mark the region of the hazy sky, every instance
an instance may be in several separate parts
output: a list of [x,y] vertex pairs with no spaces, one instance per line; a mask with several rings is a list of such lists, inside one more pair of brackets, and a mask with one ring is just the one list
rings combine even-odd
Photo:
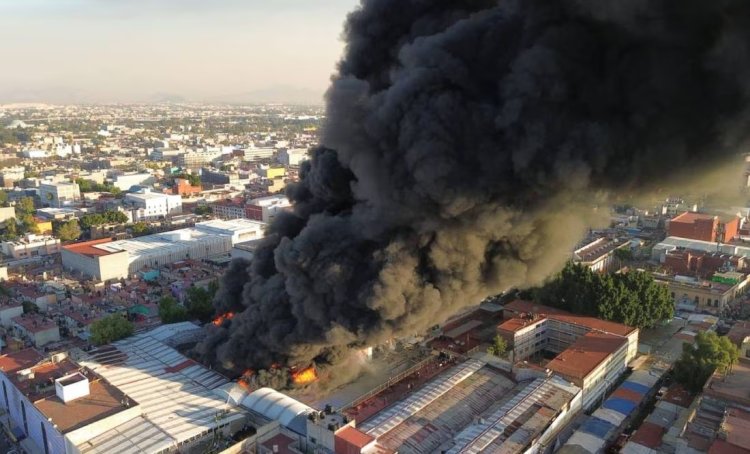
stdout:
[[343,48],[341,33],[346,14],[358,4],[358,0],[0,0],[0,103],[23,101],[73,102],[151,101],[163,94],[176,95],[192,100],[240,100],[244,97],[315,98],[323,94]]

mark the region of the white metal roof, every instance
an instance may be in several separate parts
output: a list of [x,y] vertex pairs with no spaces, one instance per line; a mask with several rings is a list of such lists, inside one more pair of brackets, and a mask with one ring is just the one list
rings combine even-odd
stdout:
[[271,420],[277,421],[288,427],[297,416],[311,414],[314,410],[306,405],[282,393],[270,388],[261,388],[247,395],[242,401],[240,405],[259,414]]
[[431,403],[483,367],[485,362],[475,359],[470,359],[441,375],[427,384],[422,388],[365,423],[359,428],[375,438],[382,436]]
[[[126,422],[79,446],[84,454],[131,452],[145,453],[161,451],[166,446],[175,446],[216,427],[244,417],[241,411],[213,392],[213,390],[229,382],[223,376],[192,361],[148,333],[143,333],[112,344],[121,354],[105,349],[100,353],[95,350],[79,363],[94,370],[140,405],[143,410],[143,417]],[[157,331],[155,336],[161,336],[166,330]]]

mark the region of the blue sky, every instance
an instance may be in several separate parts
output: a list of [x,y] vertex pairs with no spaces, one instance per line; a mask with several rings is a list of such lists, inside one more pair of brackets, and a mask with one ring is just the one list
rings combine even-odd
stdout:
[[0,59],[3,69],[0,73],[0,102],[26,101],[73,102],[136,102],[152,100],[159,94],[177,95],[193,100],[231,100],[249,93],[274,92],[279,97],[318,97],[322,95],[343,49],[341,34],[346,14],[357,6],[358,0],[0,0]]

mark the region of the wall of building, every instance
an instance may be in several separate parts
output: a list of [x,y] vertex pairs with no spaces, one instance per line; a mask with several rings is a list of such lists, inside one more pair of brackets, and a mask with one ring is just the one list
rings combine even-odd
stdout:
[[677,220],[670,221],[668,228],[668,236],[674,236],[704,241],[715,242],[716,240],[716,232],[718,224],[718,219],[713,218],[711,219],[696,219],[692,222],[684,222]]
[[56,342],[60,340],[59,328],[56,326],[45,330],[35,332],[30,334],[34,341],[35,346],[38,348],[52,342]]
[[4,307],[0,308],[0,323],[3,326],[8,327],[12,325],[12,318],[19,316],[23,314],[23,306],[16,306],[14,307]]
[[129,276],[128,267],[128,254],[124,251],[96,257],[92,257],[72,252],[66,249],[62,249],[62,259],[63,267],[67,270],[75,270],[93,279],[103,281],[125,278]]

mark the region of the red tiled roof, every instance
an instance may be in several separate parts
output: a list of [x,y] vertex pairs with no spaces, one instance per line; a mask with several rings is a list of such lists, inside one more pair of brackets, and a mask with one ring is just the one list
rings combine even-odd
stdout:
[[109,251],[94,247],[97,245],[112,242],[111,238],[101,239],[77,243],[65,246],[62,248],[74,253],[91,257],[102,256],[112,254]]
[[51,329],[57,326],[56,322],[50,319],[46,319],[42,316],[32,315],[22,315],[10,319],[15,323],[21,326],[27,331],[35,333]]
[[579,379],[583,379],[587,376],[608,357],[624,345],[628,341],[622,337],[604,333],[590,332],[580,338],[569,347],[548,363],[546,367],[562,375]]
[[[292,445],[295,441],[295,440],[281,433],[278,434],[262,443],[267,449],[280,454],[292,454],[295,452],[290,449],[290,445]],[[275,445],[277,447],[277,451],[272,450]]]
[[673,218],[670,222],[693,223],[698,220],[713,220],[714,216],[702,213],[692,212],[685,212]]
[[0,370],[4,371],[6,374],[11,374],[23,369],[26,369],[36,364],[42,360],[43,356],[33,348],[29,348],[20,351],[7,354],[0,356]]
[[349,444],[358,448],[361,449],[363,448],[375,440],[373,437],[351,426],[347,426],[337,432],[336,432],[335,436],[340,438],[345,441]]
[[504,305],[504,310],[519,314],[526,313],[530,313],[537,314],[568,323],[587,327],[591,329],[614,334],[621,336],[626,336],[637,330],[637,328],[614,322],[602,320],[592,317],[572,314],[564,310],[536,304],[530,301],[517,300]]
[[650,422],[644,422],[634,434],[630,441],[632,441],[646,447],[654,449],[658,448],[662,443],[662,439],[664,432],[664,428]]

